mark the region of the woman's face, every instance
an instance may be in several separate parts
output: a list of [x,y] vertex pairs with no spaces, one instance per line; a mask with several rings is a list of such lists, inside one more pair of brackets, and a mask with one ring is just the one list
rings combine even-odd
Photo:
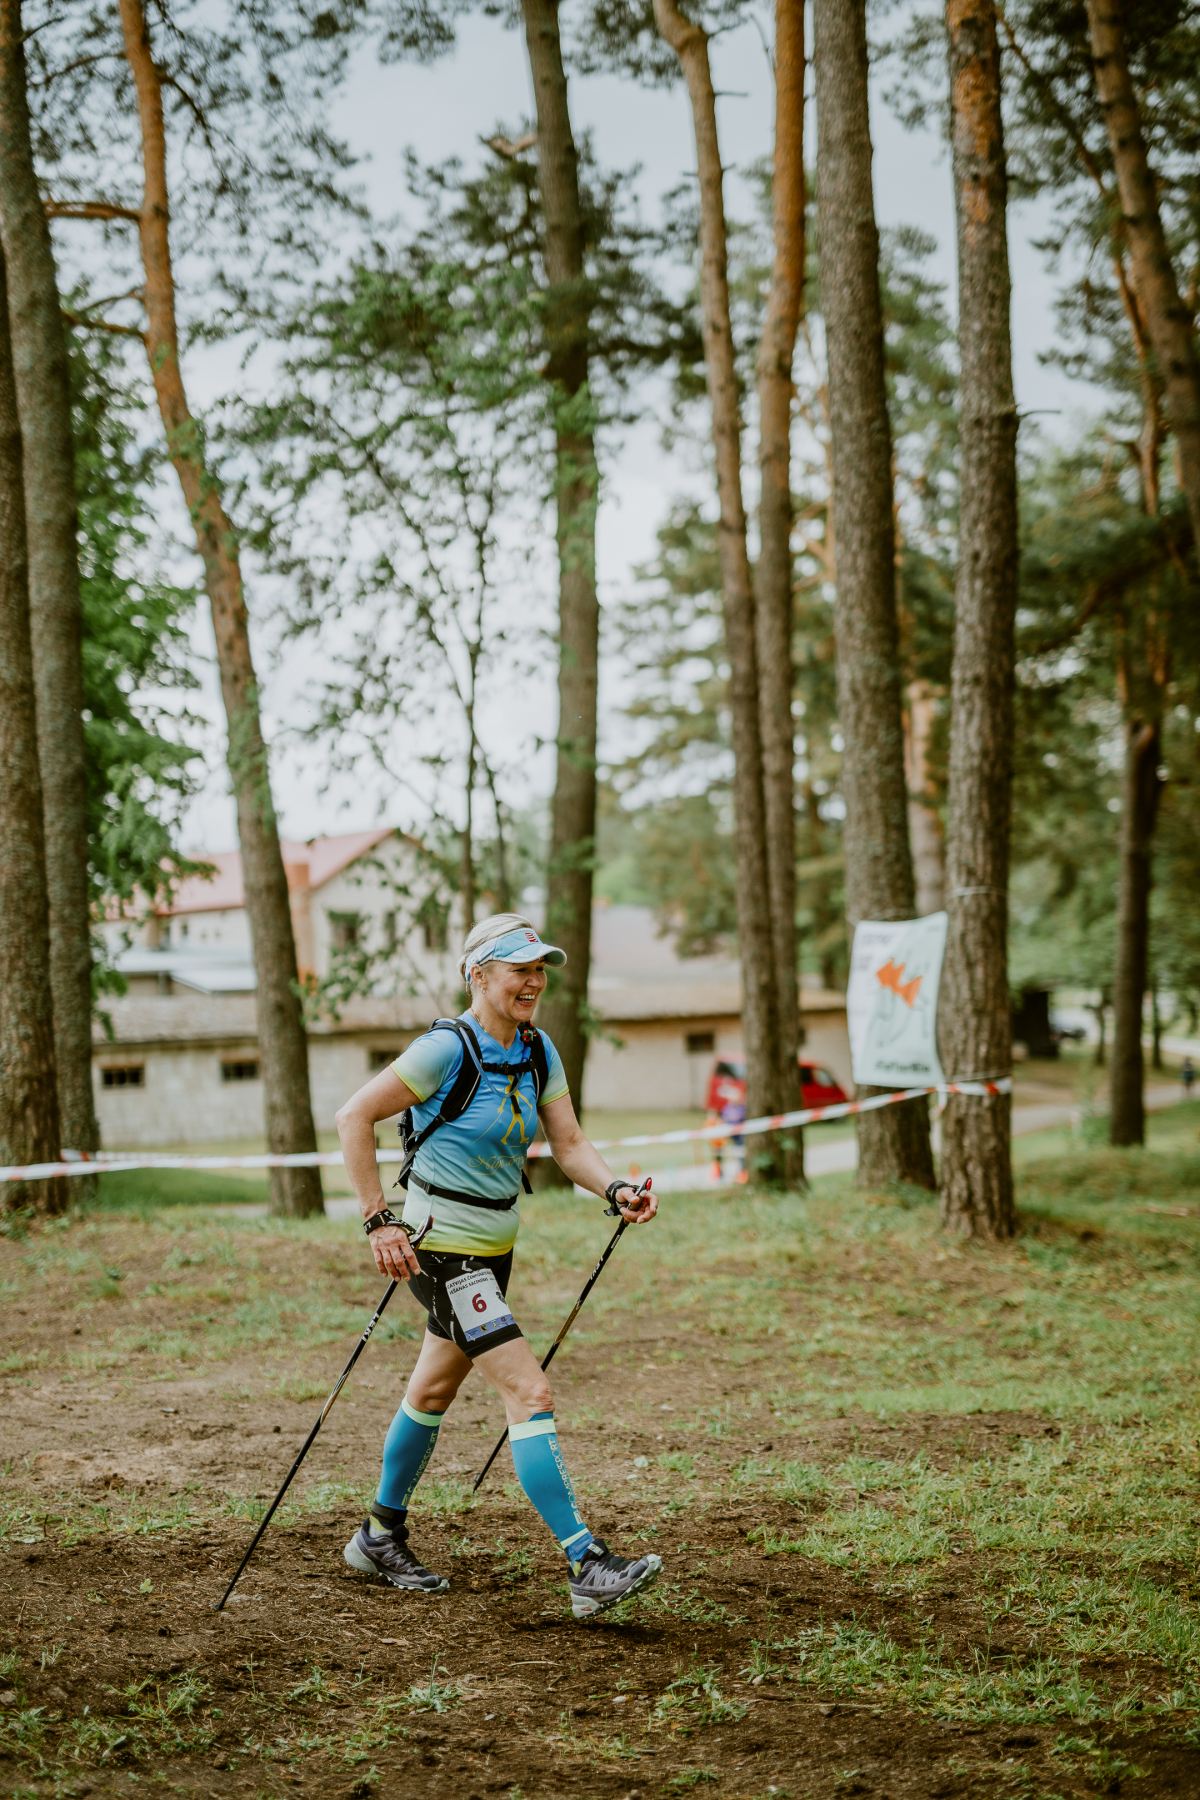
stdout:
[[538,1001],[547,984],[546,964],[541,961],[531,964],[516,964],[491,961],[478,967],[473,971],[474,992],[480,994],[504,1019],[519,1025],[531,1022]]

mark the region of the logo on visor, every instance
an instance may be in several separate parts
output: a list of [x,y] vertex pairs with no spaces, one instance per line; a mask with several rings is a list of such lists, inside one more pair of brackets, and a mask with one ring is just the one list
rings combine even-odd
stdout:
[[527,941],[532,943],[537,941],[537,936],[535,932],[526,930],[525,936]]

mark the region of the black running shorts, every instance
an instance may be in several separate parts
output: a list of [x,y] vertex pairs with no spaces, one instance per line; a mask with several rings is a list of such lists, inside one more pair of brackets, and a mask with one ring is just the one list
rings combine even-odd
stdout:
[[505,1296],[512,1269],[513,1251],[493,1257],[427,1251],[419,1247],[416,1253],[421,1273],[410,1278],[408,1286],[419,1304],[427,1309],[427,1328],[432,1335],[454,1343],[469,1359],[524,1335],[509,1310]]

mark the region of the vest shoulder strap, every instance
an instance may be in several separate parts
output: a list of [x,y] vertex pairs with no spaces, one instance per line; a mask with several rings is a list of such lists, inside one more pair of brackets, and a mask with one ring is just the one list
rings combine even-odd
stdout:
[[470,1104],[479,1086],[483,1067],[480,1048],[473,1032],[456,1019],[436,1019],[430,1026],[430,1031],[450,1030],[458,1037],[462,1051],[460,1063],[453,1082],[436,1116],[418,1132],[414,1127],[410,1108],[401,1117],[399,1128],[402,1146],[406,1153],[396,1186],[405,1186],[417,1152],[437,1129],[458,1119]]
[[[529,1053],[528,1062],[517,1065],[485,1063],[474,1031],[459,1020],[439,1018],[432,1022],[429,1031],[450,1030],[458,1037],[462,1048],[462,1056],[456,1076],[435,1117],[418,1132],[414,1128],[410,1109],[402,1115],[399,1126],[401,1141],[405,1154],[396,1186],[405,1186],[417,1152],[435,1131],[461,1117],[474,1098],[484,1070],[511,1074],[529,1068],[535,1088],[535,1105],[539,1104],[548,1078],[548,1059],[542,1034],[534,1026],[522,1027],[521,1038]],[[527,1192],[532,1191],[526,1174],[522,1170],[522,1182]]]

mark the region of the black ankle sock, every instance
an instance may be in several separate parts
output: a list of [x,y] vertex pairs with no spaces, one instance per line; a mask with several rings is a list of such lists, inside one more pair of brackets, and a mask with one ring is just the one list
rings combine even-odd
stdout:
[[370,1517],[386,1530],[391,1531],[404,1524],[407,1514],[407,1508],[389,1508],[377,1500],[371,1504],[369,1511]]

